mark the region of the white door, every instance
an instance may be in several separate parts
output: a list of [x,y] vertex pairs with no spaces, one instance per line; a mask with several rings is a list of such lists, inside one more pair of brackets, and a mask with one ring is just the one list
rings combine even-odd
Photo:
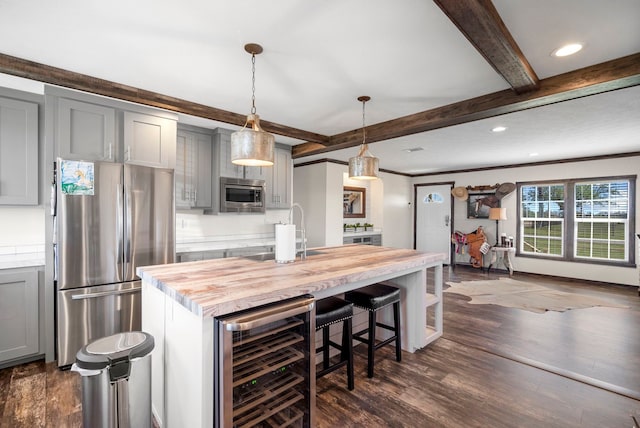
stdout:
[[451,185],[445,185],[421,186],[417,187],[415,204],[416,208],[416,250],[423,251],[445,253],[447,256],[443,264],[450,264],[451,232]]

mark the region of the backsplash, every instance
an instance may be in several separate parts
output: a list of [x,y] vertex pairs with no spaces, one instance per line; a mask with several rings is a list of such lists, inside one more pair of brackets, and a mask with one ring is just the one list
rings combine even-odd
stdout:
[[[45,208],[41,206],[33,207],[0,207],[0,247],[15,247],[19,249],[22,247],[42,246],[44,249],[45,239]],[[47,219],[52,218],[47,215]]]
[[176,211],[176,243],[228,240],[239,239],[259,239],[273,237],[275,233],[275,223],[289,223],[289,210],[269,210],[264,214],[231,214],[207,215],[192,211]]

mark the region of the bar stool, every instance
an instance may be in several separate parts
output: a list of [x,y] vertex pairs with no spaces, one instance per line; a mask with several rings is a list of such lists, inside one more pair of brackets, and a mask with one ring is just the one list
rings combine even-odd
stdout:
[[[368,368],[367,373],[369,378],[372,378],[374,374],[374,351],[382,347],[395,341],[396,355],[396,361],[401,362],[400,295],[400,289],[382,283],[378,283],[352,291],[345,293],[345,300],[354,304],[354,306],[367,310],[369,314],[368,328],[353,334],[353,339],[368,344]],[[377,322],[376,317],[377,311],[393,303],[393,311],[394,325],[392,326]],[[377,326],[394,332],[393,336],[376,344],[375,336]],[[361,337],[366,334],[367,338]]]
[[[316,372],[316,379],[325,375],[345,365],[347,366],[347,385],[349,390],[354,390],[353,347],[352,328],[353,304],[337,297],[330,297],[316,301],[316,331],[322,330],[322,346],[316,349],[316,353],[322,352],[323,357],[322,370]],[[330,340],[330,326],[339,322],[343,322],[342,341],[342,345],[338,344]],[[330,364],[330,347],[340,350],[340,360],[332,364]]]

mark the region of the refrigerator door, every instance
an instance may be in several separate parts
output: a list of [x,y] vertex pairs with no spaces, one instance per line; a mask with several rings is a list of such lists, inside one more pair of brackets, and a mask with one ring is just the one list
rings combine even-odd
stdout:
[[95,285],[123,282],[123,228],[122,213],[123,209],[122,176],[122,164],[102,162],[86,162],[66,161],[58,159],[57,213],[58,241],[56,248],[58,252],[58,290]]
[[75,361],[76,353],[85,345],[94,340],[120,332],[141,330],[141,281],[81,288],[58,292],[58,308],[57,343],[58,367],[66,366],[71,364]]
[[124,273],[125,281],[138,279],[135,270],[138,266],[146,266],[173,263],[175,256],[175,219],[174,196],[174,181],[173,170],[124,164],[125,231],[124,254]]

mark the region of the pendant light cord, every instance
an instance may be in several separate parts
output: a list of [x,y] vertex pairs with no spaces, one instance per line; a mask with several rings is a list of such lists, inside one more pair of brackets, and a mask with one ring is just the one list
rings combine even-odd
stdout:
[[367,100],[368,99],[363,99],[362,102],[362,124],[363,138],[360,150],[358,156],[363,157],[361,156],[366,156],[368,152],[368,147],[366,143],[366,137],[365,116],[365,104]]
[[365,145],[366,137],[365,118],[365,105],[366,101],[363,100],[362,103],[362,120],[363,136],[363,140],[362,144]]
[[256,114],[255,97],[255,54],[252,54],[252,103],[251,114]]

